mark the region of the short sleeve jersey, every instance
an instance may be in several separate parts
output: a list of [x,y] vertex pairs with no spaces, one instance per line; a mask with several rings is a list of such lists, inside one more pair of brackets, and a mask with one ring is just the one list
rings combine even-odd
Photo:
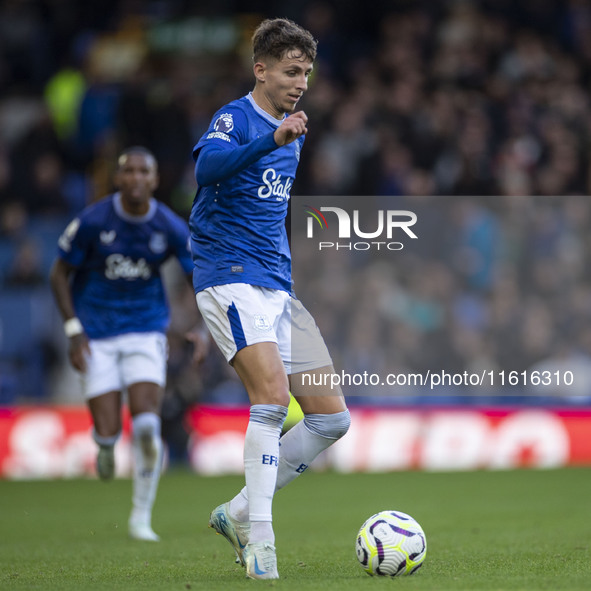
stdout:
[[[292,143],[276,148],[237,174],[217,183],[198,188],[190,217],[191,245],[194,264],[194,285],[196,293],[210,286],[241,282],[291,292],[291,258],[285,224],[291,188],[293,184],[304,139],[303,135]],[[212,142],[224,147],[244,145],[273,133],[281,123],[257,105],[250,94],[226,105],[215,114],[207,131],[195,146],[193,153],[196,159],[200,149]]]
[[177,257],[184,272],[190,273],[193,267],[189,247],[189,231],[186,222],[162,203],[151,199],[148,213],[139,217],[127,214],[122,207],[120,196],[117,192],[86,208],[67,227],[58,242],[58,256],[76,268],[72,285],[72,293],[75,310],[90,338],[97,339],[133,332],[166,331],[169,323],[169,309],[160,272],[161,265],[172,255]]

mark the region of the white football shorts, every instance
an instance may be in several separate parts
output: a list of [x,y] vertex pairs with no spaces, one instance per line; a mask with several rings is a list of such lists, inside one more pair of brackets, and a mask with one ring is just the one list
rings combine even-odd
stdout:
[[146,333],[130,333],[102,339],[91,339],[89,343],[91,354],[87,359],[87,369],[85,373],[80,373],[83,393],[86,399],[92,398],[113,391],[123,391],[127,386],[140,382],[151,382],[163,387],[166,382],[166,376],[168,352],[168,345],[166,336],[159,332],[148,332]]
[[211,334],[228,362],[232,360],[238,351],[247,346],[262,342],[276,342],[287,373],[289,375],[332,365],[332,360],[315,321],[299,300],[280,290],[266,288],[243,283],[233,283],[211,287],[199,292],[196,297],[199,309]]

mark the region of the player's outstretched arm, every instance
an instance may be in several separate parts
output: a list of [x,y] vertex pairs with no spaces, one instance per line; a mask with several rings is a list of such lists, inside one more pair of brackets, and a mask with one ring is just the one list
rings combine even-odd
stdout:
[[303,111],[298,111],[285,119],[274,133],[274,138],[277,145],[282,146],[291,143],[301,136],[307,133],[307,124],[308,118]]
[[197,182],[200,186],[207,186],[224,180],[237,174],[265,155],[278,148],[271,132],[244,145],[237,146],[214,144],[203,146],[199,151],[195,167],[195,174]]
[[199,150],[195,167],[195,174],[197,182],[200,186],[206,186],[220,182],[237,174],[265,155],[284,145],[291,143],[308,131],[306,126],[308,118],[302,110],[287,117],[275,131],[243,145],[237,146],[214,144],[204,146]]

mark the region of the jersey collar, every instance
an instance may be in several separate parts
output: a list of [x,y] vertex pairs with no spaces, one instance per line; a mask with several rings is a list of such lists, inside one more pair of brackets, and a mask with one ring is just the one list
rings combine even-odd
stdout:
[[246,97],[256,112],[272,124],[278,127],[283,121],[286,117],[286,115],[281,119],[277,119],[265,111],[265,110],[258,106],[253,97],[250,91]]
[[123,208],[121,201],[121,195],[119,191],[113,195],[113,205],[117,215],[124,220],[133,223],[142,223],[150,220],[155,215],[157,207],[156,199],[150,197],[149,208],[147,213],[143,215],[133,215],[126,212]]

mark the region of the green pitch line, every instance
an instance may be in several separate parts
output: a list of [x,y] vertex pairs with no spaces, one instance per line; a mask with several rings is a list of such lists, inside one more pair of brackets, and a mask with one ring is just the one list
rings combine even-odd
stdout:
[[[376,589],[450,590],[588,590],[591,579],[591,472],[585,468],[549,471],[442,473],[405,472],[375,475],[320,473],[306,474],[276,496],[274,507],[280,580],[271,582],[245,580],[243,570],[234,563],[230,545],[206,526],[211,508],[230,498],[243,483],[240,477],[203,478],[187,472],[168,473],[163,476],[153,519],[154,530],[163,538],[159,544],[128,541],[126,526],[131,483],[128,479],[104,483],[92,480],[64,480],[48,482],[0,482],[0,588],[58,590],[233,590],[261,588],[332,591]],[[368,577],[357,564],[354,547],[356,531],[367,517],[381,509],[398,509],[413,515],[425,529],[429,549],[423,568],[413,577],[393,581]]]

